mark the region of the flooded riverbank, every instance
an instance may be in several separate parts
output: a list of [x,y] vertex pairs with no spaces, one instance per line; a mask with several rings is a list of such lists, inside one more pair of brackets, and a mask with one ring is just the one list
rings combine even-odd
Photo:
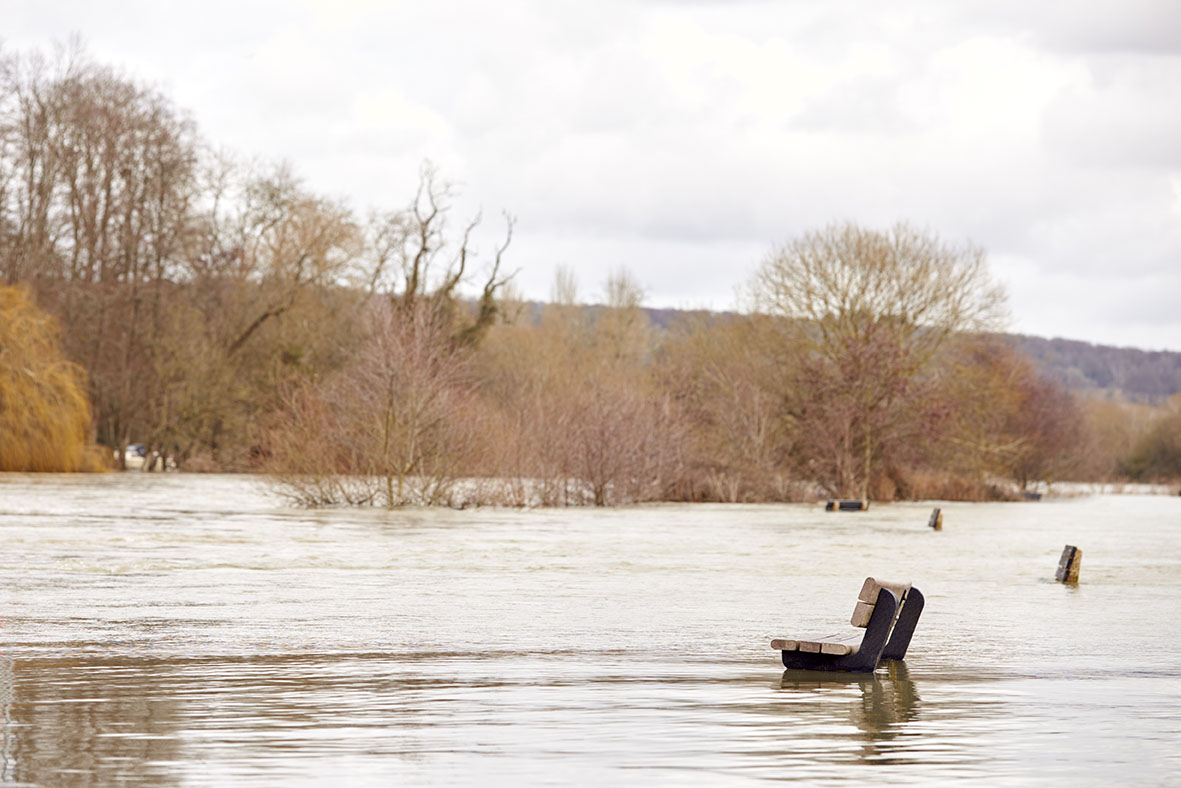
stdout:
[[[578,783],[718,785],[796,778],[814,783],[987,784],[1169,784],[1181,770],[1181,628],[1175,618],[1181,587],[1181,499],[1166,496],[1108,495],[1004,504],[943,504],[944,531],[925,527],[932,504],[878,505],[863,513],[825,513],[822,506],[674,505],[613,510],[307,511],[286,508],[249,477],[117,474],[98,477],[6,476],[0,479],[0,699],[3,733],[0,785],[172,785]],[[784,673],[770,638],[844,626],[864,576],[910,579],[927,595],[927,607],[904,665],[861,678]],[[1067,542],[1084,550],[1080,585],[1070,588],[1052,580],[1059,553]]]

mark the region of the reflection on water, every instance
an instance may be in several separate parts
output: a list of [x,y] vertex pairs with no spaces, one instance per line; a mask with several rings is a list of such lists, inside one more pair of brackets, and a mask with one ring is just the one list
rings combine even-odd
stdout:
[[9,784],[15,782],[15,751],[17,738],[13,728],[12,707],[15,699],[14,664],[11,658],[0,654],[0,735],[0,783]]
[[[128,689],[115,675],[94,674],[92,667],[68,661],[17,663],[7,661],[13,690],[4,700],[4,780],[17,783],[72,784],[101,784],[115,781],[129,763],[136,764],[137,780],[160,783],[167,773],[154,765],[176,760],[178,749],[176,739],[159,726],[177,702]],[[46,682],[47,669],[53,678]],[[28,673],[34,680],[23,680]]]
[[[668,672],[668,665],[627,669],[622,663],[599,675],[578,667],[551,672],[542,682],[528,669],[529,655],[501,656],[495,661],[517,664],[491,673],[424,669],[423,662],[462,666],[457,655],[424,655],[398,660],[375,654],[342,658],[320,655],[227,660],[99,659],[7,662],[11,685],[19,690],[5,697],[4,772],[7,783],[84,784],[125,781],[132,765],[136,782],[158,785],[179,781],[178,764],[218,762],[225,779],[306,780],[307,760],[334,759],[342,749],[351,752],[350,761],[385,774],[410,775],[441,759],[469,765],[474,775],[484,768],[477,764],[493,750],[502,757],[540,763],[560,760],[563,769],[594,776],[612,763],[640,772],[675,775],[693,761],[714,774],[773,776],[804,764],[820,772],[850,761],[879,765],[891,761],[889,744],[915,715],[919,699],[902,663],[871,676],[785,673],[779,686],[790,703],[784,706],[765,696],[763,682],[734,665]],[[235,762],[243,749],[252,753],[253,763]]]
[[819,673],[812,671],[785,670],[780,685],[781,689],[796,692],[811,693],[816,697],[826,697],[829,690],[838,690],[855,685],[860,691],[859,702],[849,704],[849,719],[857,729],[864,733],[867,742],[890,740],[900,734],[902,724],[914,719],[919,703],[919,696],[914,684],[909,678],[905,662],[889,661],[884,669],[870,674]]
[[[926,529],[927,505],[878,507],[868,516],[834,517],[811,507],[654,507],[606,512],[302,512],[281,508],[241,478],[112,476],[87,482],[61,476],[0,481],[0,785],[628,784],[707,784],[789,780],[837,784],[1168,784],[1181,772],[1181,634],[1174,615],[1181,579],[1181,502],[1161,497],[1102,498],[1014,505],[945,505],[945,531]],[[866,573],[920,581],[929,601],[906,660],[864,676],[783,670],[770,638],[828,627],[846,614]],[[1049,581],[1064,543],[1079,544],[1089,559],[1076,589]]]

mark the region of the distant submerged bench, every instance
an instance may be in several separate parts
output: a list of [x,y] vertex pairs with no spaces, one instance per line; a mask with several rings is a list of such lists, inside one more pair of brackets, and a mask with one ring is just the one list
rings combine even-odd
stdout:
[[831,499],[826,502],[826,511],[867,511],[869,503],[867,499],[857,500],[839,500]]
[[850,624],[865,630],[805,639],[773,639],[770,647],[781,651],[784,667],[791,669],[867,672],[873,671],[881,659],[902,660],[905,655],[925,602],[922,593],[910,584],[880,581],[868,576],[863,584]]

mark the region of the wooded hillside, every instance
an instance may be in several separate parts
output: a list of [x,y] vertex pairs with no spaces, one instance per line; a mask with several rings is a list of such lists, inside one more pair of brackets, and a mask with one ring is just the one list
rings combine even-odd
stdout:
[[1148,351],[1135,348],[1107,346],[1060,338],[1049,339],[1023,335],[1010,335],[1015,347],[1033,360],[1038,367],[1072,390],[1082,393],[1104,393],[1136,402],[1159,403],[1181,391],[1181,353],[1168,351]]

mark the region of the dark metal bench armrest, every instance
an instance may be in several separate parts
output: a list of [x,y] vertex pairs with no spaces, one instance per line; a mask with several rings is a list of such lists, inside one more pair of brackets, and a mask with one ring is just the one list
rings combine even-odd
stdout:
[[900,660],[904,658],[926,600],[920,590],[912,586],[907,595],[901,611],[895,624],[889,639],[881,655],[882,659]]

